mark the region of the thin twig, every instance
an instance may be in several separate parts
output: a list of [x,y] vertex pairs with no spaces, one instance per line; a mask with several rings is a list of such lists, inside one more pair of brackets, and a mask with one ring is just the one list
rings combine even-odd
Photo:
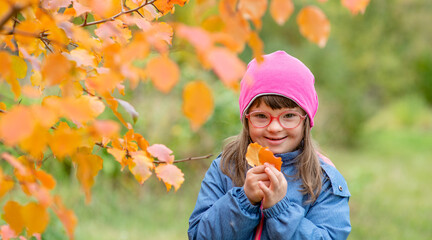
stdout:
[[29,5],[20,6],[14,5],[10,8],[9,12],[6,13],[2,19],[0,19],[0,30],[2,29],[5,24],[19,12],[23,9]]
[[[191,157],[183,159],[176,160],[175,159],[173,163],[185,162],[188,161],[198,160],[207,159],[214,155],[212,154],[208,154],[208,155],[196,157]],[[167,162],[161,161],[153,161],[153,163],[158,164],[165,163]]]
[[7,113],[7,111],[0,109],[0,113]]
[[144,7],[150,4],[154,6],[153,4],[156,0],[149,1],[147,0],[142,5],[136,8],[130,10],[124,11],[123,10],[115,15],[109,18],[104,19],[96,21],[90,22],[91,23],[84,22],[84,23],[80,25],[80,27],[84,27],[99,24],[104,23],[109,21],[113,21],[117,18],[124,14],[129,14],[127,13],[135,12]]

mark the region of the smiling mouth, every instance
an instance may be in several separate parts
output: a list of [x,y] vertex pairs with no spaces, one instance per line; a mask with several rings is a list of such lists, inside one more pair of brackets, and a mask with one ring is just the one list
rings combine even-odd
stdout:
[[288,137],[286,135],[285,137],[279,138],[275,138],[265,137],[266,139],[274,141],[282,140]]

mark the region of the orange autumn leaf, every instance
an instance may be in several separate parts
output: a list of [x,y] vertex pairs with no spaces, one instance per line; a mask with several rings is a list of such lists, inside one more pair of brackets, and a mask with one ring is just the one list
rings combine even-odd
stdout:
[[125,162],[124,159],[126,156],[126,151],[122,149],[116,148],[108,148],[107,151],[109,153],[114,157],[116,161],[118,161],[122,166],[122,170],[125,166]]
[[33,121],[33,117],[31,113],[27,107],[20,105],[18,105],[6,113],[3,113],[0,117],[0,138],[6,144],[11,146],[16,144],[23,140],[31,135],[35,127],[35,121]]
[[178,4],[178,5],[182,6],[189,0],[157,0],[153,3],[157,8],[158,10],[164,14],[169,12],[173,10],[174,6],[174,4]]
[[264,15],[267,9],[267,0],[239,0],[238,7],[239,10],[245,19],[250,19],[252,20],[261,19]]
[[355,15],[359,13],[359,12],[363,14],[364,14],[365,11],[370,1],[371,0],[342,0],[342,5],[349,9],[353,15]]
[[14,201],[8,201],[3,207],[3,212],[2,216],[3,220],[5,220],[13,231],[18,234],[22,231],[25,225],[25,223],[21,213],[22,211],[22,206],[18,203]]
[[96,97],[91,96],[87,95],[83,95],[77,98],[64,98],[53,96],[46,97],[43,101],[43,105],[57,112],[61,115],[70,119],[76,123],[84,123],[89,121],[93,119],[99,115],[104,111],[105,107],[104,103]]
[[174,159],[174,156],[170,154],[172,154],[173,153],[171,149],[162,144],[154,144],[148,147],[147,146],[147,151],[154,157],[158,159],[160,161],[165,162],[170,164],[173,163]]
[[196,48],[196,50],[200,52],[204,52],[213,46],[213,41],[208,32],[200,28],[196,27],[191,27],[181,24],[177,26],[176,31],[176,35],[180,37],[185,39]]
[[226,86],[234,88],[243,75],[246,69],[246,66],[235,54],[224,48],[218,47],[214,47],[207,55],[207,59],[216,74]]
[[246,159],[249,165],[253,167],[262,165],[267,162],[268,163],[273,165],[276,169],[281,170],[282,161],[280,157],[275,157],[272,152],[267,148],[269,147],[263,147],[261,146],[257,143],[250,143],[247,149],[246,158]]
[[42,184],[42,185],[48,189],[52,190],[55,186],[56,185],[56,181],[53,176],[49,174],[42,170],[37,170],[36,173],[36,177]]
[[308,6],[303,8],[300,12],[297,17],[297,23],[300,29],[301,34],[305,37],[310,41],[317,44],[320,47],[324,47],[328,39],[330,32],[330,22],[322,11],[322,10],[317,7],[313,6]]
[[54,199],[55,208],[53,208],[55,213],[58,217],[64,226],[69,237],[69,239],[73,239],[74,233],[75,228],[78,222],[77,218],[73,211],[66,208],[62,202],[61,198],[59,196],[55,196]]
[[147,73],[156,88],[160,91],[164,93],[170,92],[172,88],[176,85],[179,79],[180,75],[180,71],[178,65],[166,56],[160,56],[150,60],[146,68]]
[[43,62],[41,71],[43,78],[43,80],[48,86],[57,85],[66,80],[70,78],[70,74],[73,66],[72,64],[66,57],[59,53],[56,53],[47,55]]
[[8,192],[14,187],[14,181],[8,176],[3,174],[3,172],[1,168],[0,169],[0,199]]
[[89,203],[91,199],[91,188],[94,184],[94,179],[103,166],[103,159],[99,156],[92,154],[90,149],[86,148],[80,148],[78,152],[72,156],[72,160],[76,163],[77,167],[77,177],[85,193],[86,197],[86,202]]
[[184,181],[184,175],[179,168],[172,164],[160,164],[157,168],[156,166],[155,172],[158,178],[164,182],[168,192],[171,188],[171,186],[174,186],[176,192],[178,189]]
[[275,157],[271,151],[266,147],[260,150],[258,156],[259,154],[259,160],[261,164],[268,163],[273,165],[277,169],[280,171],[281,169],[282,161],[280,157]]
[[33,235],[35,233],[43,233],[49,222],[49,215],[44,206],[38,203],[34,202],[31,202],[24,206],[23,206],[21,210],[22,218],[24,221],[25,227],[27,228],[27,232],[29,235]]
[[154,167],[152,161],[153,163],[153,159],[150,157],[146,155],[144,151],[136,151],[138,152],[131,153],[132,158],[132,162],[129,166],[129,168],[131,172],[139,183],[142,184],[150,177],[152,173],[150,170]]
[[61,159],[65,157],[74,153],[81,144],[81,134],[76,130],[69,127],[67,123],[61,122],[54,132],[49,141],[49,146],[56,157]]
[[35,158],[39,158],[44,155],[43,154],[45,150],[49,140],[49,133],[46,128],[40,126],[42,125],[38,124],[37,124],[34,129],[31,135],[28,137],[22,140],[19,145],[22,149],[26,151],[32,156]]
[[292,1],[293,0],[271,0],[270,9],[270,11],[271,15],[277,24],[282,25],[287,21],[293,12],[294,10],[294,5]]
[[263,55],[263,43],[258,34],[259,33],[253,32],[252,32],[249,39],[249,44],[253,51],[254,57],[258,62],[262,62],[264,60]]
[[189,119],[191,124],[191,128],[195,131],[205,123],[211,115],[213,113],[214,105],[213,97],[210,89],[205,82],[201,81],[195,81],[187,84],[183,91],[183,104],[182,106],[184,115]]

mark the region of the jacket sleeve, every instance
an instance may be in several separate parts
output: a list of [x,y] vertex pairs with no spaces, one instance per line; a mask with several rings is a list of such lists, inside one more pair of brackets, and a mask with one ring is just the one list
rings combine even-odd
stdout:
[[345,181],[335,168],[333,173],[340,175],[335,177],[324,174],[322,190],[318,198],[315,203],[305,210],[302,206],[290,201],[286,197],[271,208],[264,210],[266,233],[274,239],[346,239],[351,231],[348,200],[350,195]]
[[189,239],[249,239],[253,236],[255,228],[258,225],[260,217],[260,211],[259,206],[252,205],[247,198],[242,187],[235,187],[228,190],[232,182],[227,181],[228,177],[223,174],[219,168],[218,161],[215,160],[207,172],[202,183],[195,208],[189,220],[189,226],[188,233]]

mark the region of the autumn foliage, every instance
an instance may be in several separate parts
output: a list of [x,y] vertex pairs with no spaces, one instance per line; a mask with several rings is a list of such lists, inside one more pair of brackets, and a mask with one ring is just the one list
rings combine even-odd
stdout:
[[[64,205],[60,196],[53,195],[51,191],[56,185],[56,179],[49,173],[43,170],[45,161],[71,161],[76,169],[76,175],[85,194],[87,202],[91,201],[91,190],[97,174],[103,167],[103,160],[94,149],[105,148],[121,166],[121,170],[128,169],[142,185],[153,173],[164,182],[168,190],[173,186],[176,191],[184,181],[182,170],[174,165],[176,161],[171,149],[161,144],[152,144],[133,128],[134,122],[128,122],[119,111],[119,105],[136,121],[139,114],[131,104],[113,96],[125,94],[125,88],[135,89],[141,84],[151,84],[160,92],[167,94],[179,83],[181,70],[177,62],[169,56],[173,38],[189,43],[194,49],[198,60],[204,68],[210,70],[229,88],[236,90],[247,65],[236,56],[248,45],[259,60],[263,52],[263,43],[259,36],[263,16],[268,10],[277,24],[283,25],[295,11],[293,0],[198,0],[193,3],[182,0],[0,0],[0,81],[8,83],[15,100],[2,101],[0,94],[0,147],[11,150],[0,153],[3,166],[10,165],[14,171],[9,172],[0,167],[0,199],[14,188],[27,194],[29,201],[24,204],[11,200],[2,205],[2,218],[8,223],[0,228],[1,239],[7,239],[19,236],[40,238],[49,223],[49,211],[53,212],[63,224],[67,234],[72,240],[77,220],[75,214]],[[213,112],[214,102],[211,89],[204,80],[196,80],[185,85],[183,92],[183,113],[189,119],[192,131],[196,131],[206,122]],[[306,38],[321,47],[325,46],[330,33],[330,24],[324,12],[316,5],[302,7],[296,17],[300,32]],[[216,8],[216,14],[209,16],[192,26],[177,22],[166,22],[162,16],[174,13],[175,8],[191,3],[197,8]],[[342,4],[354,14],[364,11],[370,0],[341,0]],[[116,116],[115,120],[100,118],[103,111],[110,111]],[[23,98],[32,100],[32,104],[20,104]],[[265,150],[255,149],[261,160]]]

